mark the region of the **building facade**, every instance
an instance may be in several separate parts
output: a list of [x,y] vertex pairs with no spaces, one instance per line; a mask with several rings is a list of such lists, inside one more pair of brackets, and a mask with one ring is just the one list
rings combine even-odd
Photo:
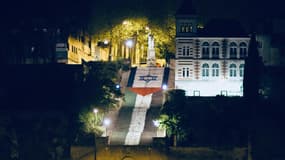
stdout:
[[[187,96],[214,96],[218,95],[233,96],[243,96],[243,82],[245,57],[247,56],[248,48],[250,38],[240,30],[230,31],[230,29],[235,29],[230,26],[236,27],[235,23],[222,22],[218,21],[210,23],[204,27],[199,24],[199,20],[193,8],[192,9],[188,7],[188,9],[180,9],[176,16],[176,51],[175,74],[175,88],[185,90]],[[226,27],[225,31],[220,27]],[[183,6],[189,6],[189,4]]]

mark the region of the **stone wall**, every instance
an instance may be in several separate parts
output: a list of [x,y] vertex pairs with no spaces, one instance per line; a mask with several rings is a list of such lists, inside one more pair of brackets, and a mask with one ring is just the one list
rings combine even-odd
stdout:
[[[221,149],[217,149],[206,147],[166,147],[165,139],[159,138],[154,139],[154,142],[152,146],[113,146],[107,145],[107,138],[97,138],[97,160],[190,160],[188,159],[195,160],[247,160],[247,148],[239,148]],[[95,160],[94,155],[94,147],[90,146],[89,147],[75,146],[71,146],[71,160]]]

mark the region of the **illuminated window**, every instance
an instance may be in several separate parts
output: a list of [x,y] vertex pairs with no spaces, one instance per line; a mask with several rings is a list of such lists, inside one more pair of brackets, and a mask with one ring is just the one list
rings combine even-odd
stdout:
[[180,32],[185,32],[185,27],[182,23],[180,30]]
[[229,71],[230,77],[236,77],[236,73],[237,75],[236,71],[237,72],[236,70],[237,68],[235,64],[231,64],[230,67],[230,73]]
[[244,75],[244,64],[241,64],[239,67],[239,73],[240,77],[243,77]]
[[186,28],[186,32],[192,32],[193,30],[192,24],[188,24]]
[[237,47],[236,43],[232,42],[231,44],[230,42],[230,58],[237,58]]
[[219,58],[219,44],[216,42],[215,41],[212,45],[212,58]]
[[202,58],[209,58],[209,43],[208,42],[204,42],[202,45]]
[[185,25],[185,32],[191,32],[189,31],[190,29],[188,25],[187,25]]
[[212,65],[212,76],[214,77],[218,77],[219,75],[219,65],[215,63],[215,64]]
[[186,32],[186,33],[194,31],[193,30],[193,28],[191,23],[182,23],[180,28],[180,32]]
[[247,54],[247,47],[246,43],[242,42],[241,44],[240,42],[240,58],[245,58]]
[[206,63],[202,65],[202,77],[209,77],[209,65]]
[[187,67],[183,68],[182,69],[182,77],[186,78],[189,77],[190,77],[190,69]]

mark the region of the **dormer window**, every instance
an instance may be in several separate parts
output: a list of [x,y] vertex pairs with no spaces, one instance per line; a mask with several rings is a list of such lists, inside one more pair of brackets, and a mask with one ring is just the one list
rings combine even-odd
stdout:
[[190,23],[182,23],[180,28],[180,32],[187,33],[194,31],[193,30],[192,24]]

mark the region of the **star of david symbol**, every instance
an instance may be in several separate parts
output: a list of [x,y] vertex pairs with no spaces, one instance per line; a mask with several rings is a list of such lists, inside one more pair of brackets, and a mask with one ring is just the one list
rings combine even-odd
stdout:
[[144,81],[147,83],[151,81],[153,81],[157,80],[157,77],[159,76],[153,76],[149,74],[144,76],[139,76],[139,80]]

